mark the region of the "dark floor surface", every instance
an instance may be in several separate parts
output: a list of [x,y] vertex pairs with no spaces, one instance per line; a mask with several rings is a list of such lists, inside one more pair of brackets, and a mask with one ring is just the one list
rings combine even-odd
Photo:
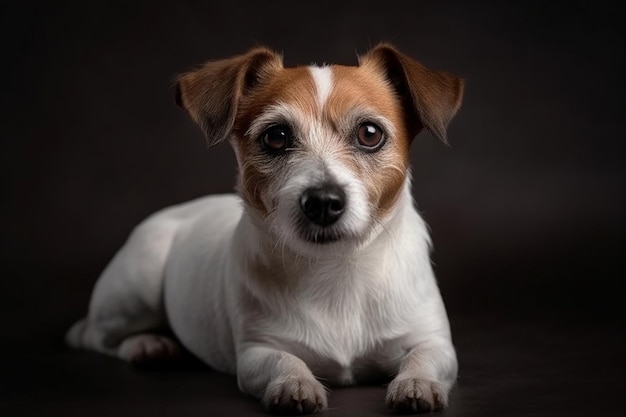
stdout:
[[[508,319],[502,314],[451,318],[460,364],[458,384],[453,392],[449,408],[437,415],[443,416],[547,416],[622,416],[626,407],[624,377],[626,345],[621,324],[604,322],[600,325],[592,320],[577,318],[536,317],[531,320]],[[0,363],[0,416],[124,416],[139,415],[162,416],[235,416],[264,415],[258,401],[239,393],[234,377],[216,372],[191,359],[166,367],[147,369],[136,368],[118,360],[92,353],[71,351],[61,344],[60,333],[52,330],[47,338],[32,337],[32,345],[5,355]],[[335,389],[330,393],[328,416],[367,416],[390,415],[384,404],[385,389],[383,385]]]

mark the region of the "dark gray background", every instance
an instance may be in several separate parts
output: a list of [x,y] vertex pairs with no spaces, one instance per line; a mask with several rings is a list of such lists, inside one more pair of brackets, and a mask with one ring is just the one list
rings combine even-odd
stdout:
[[[165,415],[209,415],[237,411],[238,415],[260,413],[256,403],[237,393],[235,380],[197,366],[159,372],[138,371],[111,359],[65,350],[60,341],[65,328],[86,312],[89,293],[99,273],[136,223],[159,208],[210,193],[231,192],[235,177],[234,156],[226,143],[207,150],[201,132],[173,102],[172,79],[177,74],[208,59],[224,58],[262,43],[284,53],[285,64],[331,63],[356,64],[356,56],[380,41],[389,41],[427,66],[452,72],[466,79],[465,101],[449,130],[450,148],[423,131],[412,146],[414,196],[433,233],[435,268],[449,312],[461,363],[460,382],[444,415],[616,415],[624,403],[623,312],[624,280],[624,34],[622,14],[608,2],[387,1],[383,2],[235,2],[26,2],[0,10],[2,92],[0,98],[2,125],[0,235],[2,270],[0,406],[13,414],[42,413],[66,415],[121,414],[148,411]],[[370,387],[333,391],[330,415],[384,414],[382,387]]]

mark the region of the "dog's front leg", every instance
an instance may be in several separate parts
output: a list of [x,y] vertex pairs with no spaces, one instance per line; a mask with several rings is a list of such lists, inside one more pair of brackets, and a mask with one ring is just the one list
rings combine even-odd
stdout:
[[386,400],[387,405],[395,411],[403,413],[417,413],[441,410],[447,406],[449,393],[456,380],[457,370],[457,363],[456,354],[452,345],[448,340],[443,340],[439,343],[424,343],[413,348],[402,361],[399,372],[390,384],[387,391]]
[[327,395],[324,386],[318,381],[304,362],[292,354],[269,347],[256,345],[240,351],[237,361],[237,369],[238,383],[241,390],[262,399],[262,403],[267,410],[273,413],[288,414],[307,414],[322,411],[327,407]]

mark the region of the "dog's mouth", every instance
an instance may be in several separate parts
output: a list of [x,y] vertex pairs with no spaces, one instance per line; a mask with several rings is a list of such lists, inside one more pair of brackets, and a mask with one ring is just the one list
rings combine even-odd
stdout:
[[336,225],[323,227],[313,224],[303,218],[301,218],[298,223],[297,228],[299,231],[300,238],[306,242],[318,245],[324,245],[336,242],[344,239],[344,235]]
[[305,233],[304,240],[311,243],[316,244],[323,245],[331,243],[336,242],[342,239],[341,235],[335,232],[309,232]]

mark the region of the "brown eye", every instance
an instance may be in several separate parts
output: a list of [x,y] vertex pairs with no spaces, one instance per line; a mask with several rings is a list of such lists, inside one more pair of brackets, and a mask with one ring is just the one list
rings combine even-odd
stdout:
[[291,141],[291,137],[289,129],[284,126],[273,126],[262,133],[261,138],[261,144],[264,149],[271,152],[279,152],[285,150],[289,145]]
[[367,122],[360,125],[358,129],[357,137],[358,141],[358,145],[365,150],[372,151],[378,150],[382,145],[384,141],[384,137],[383,133],[380,128],[376,125],[372,123]]

